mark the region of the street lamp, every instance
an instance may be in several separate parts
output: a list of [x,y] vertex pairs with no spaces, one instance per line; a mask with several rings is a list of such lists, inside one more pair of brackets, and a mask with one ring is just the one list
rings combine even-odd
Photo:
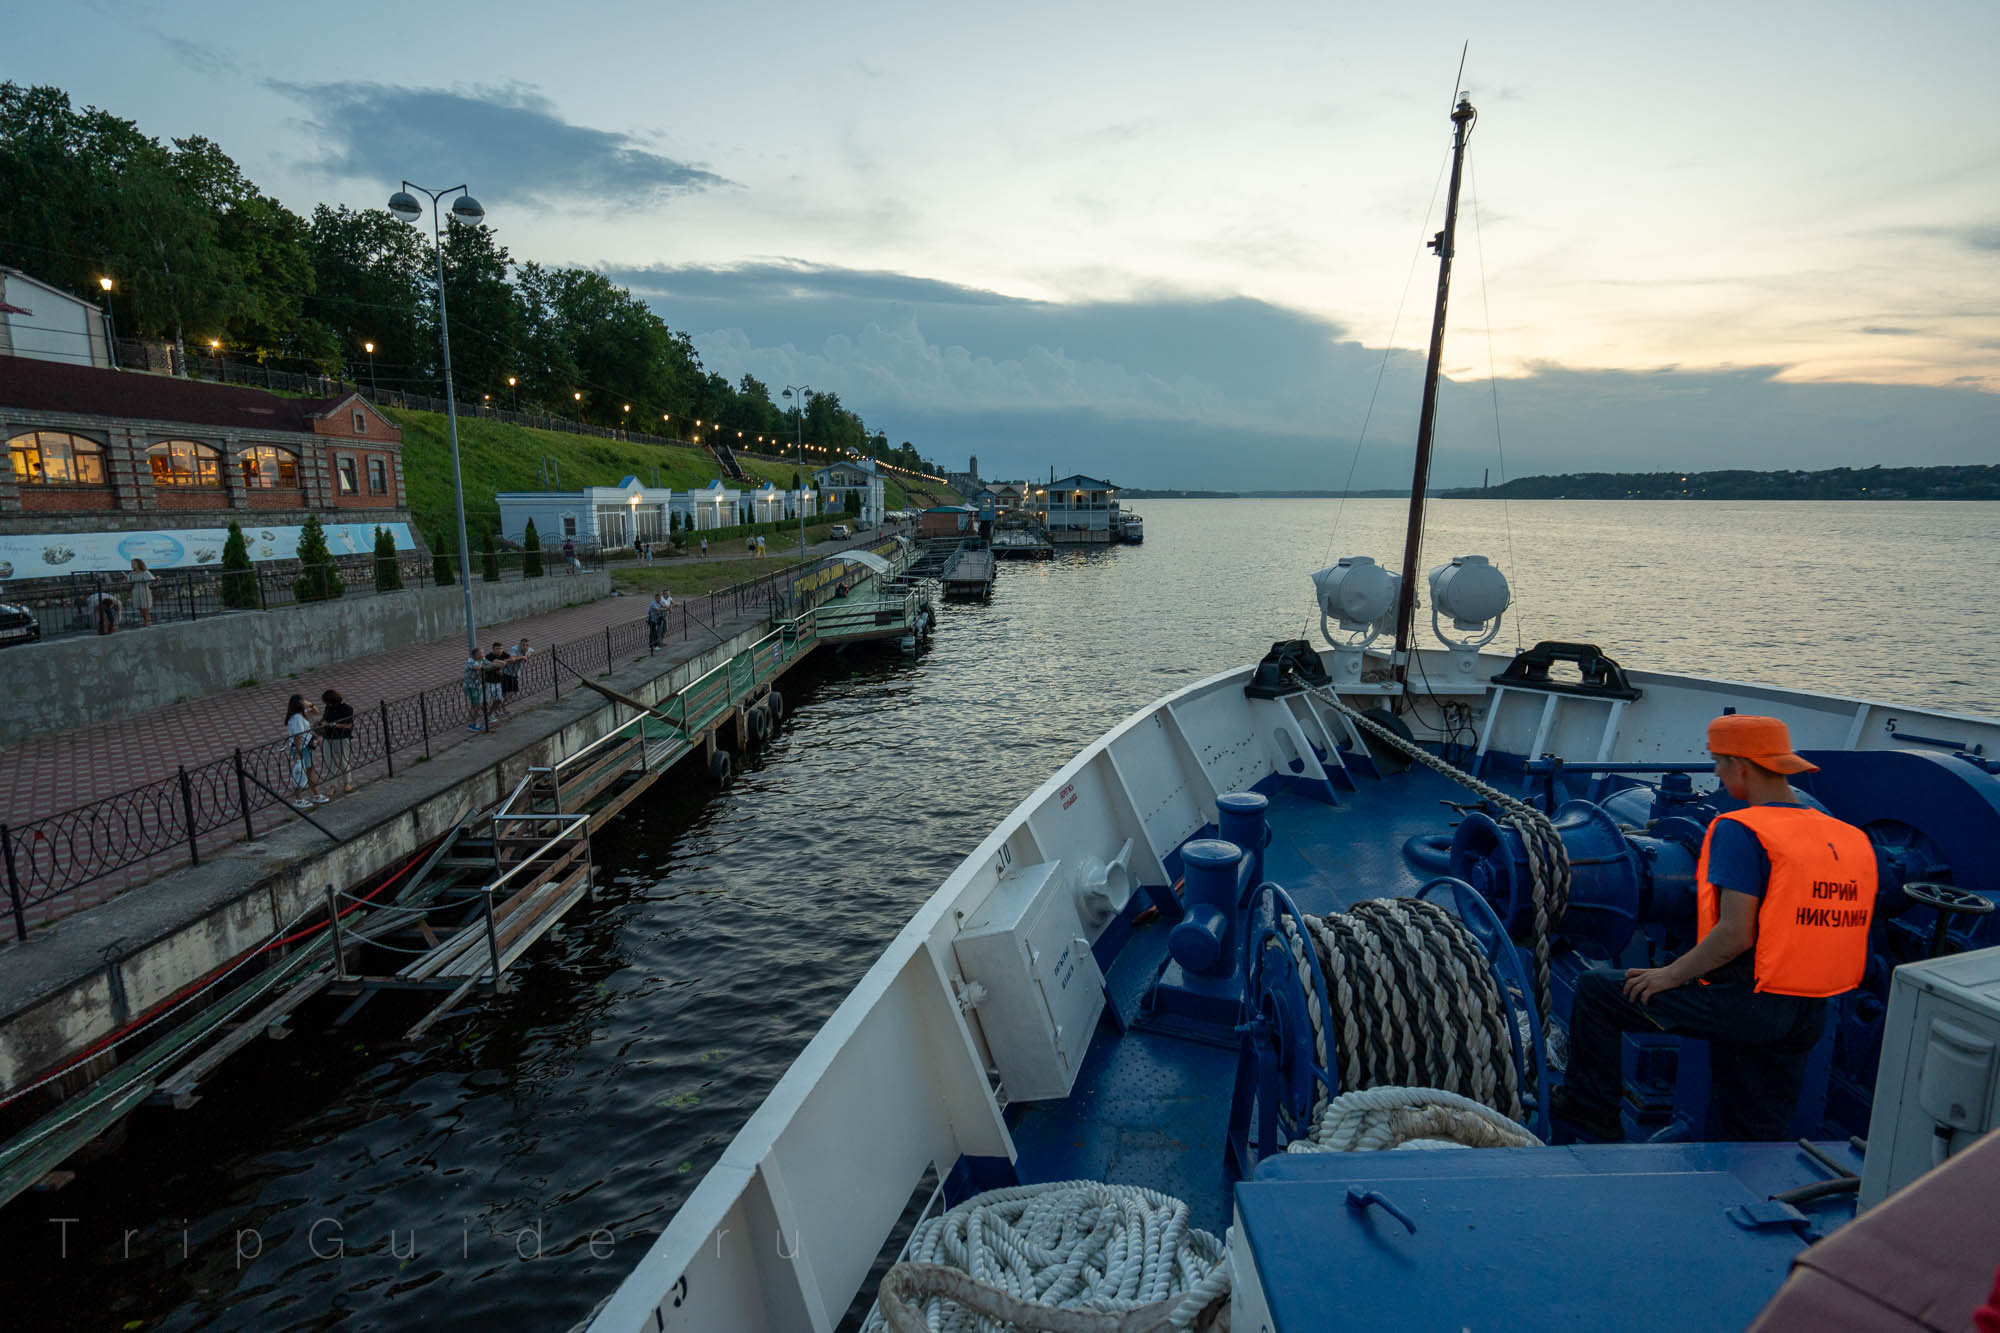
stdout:
[[518,412],[518,381],[516,376],[509,375],[507,380],[511,393],[513,409]]
[[[454,390],[452,378],[443,262],[440,200],[444,190],[432,191],[405,180],[402,188],[388,200],[389,211],[405,223],[417,224],[424,210],[410,191],[416,190],[431,198],[444,381],[446,390],[457,527],[460,579],[469,659],[479,656],[470,587],[469,551]],[[467,225],[476,225],[484,218],[484,210],[462,184],[450,211],[453,217]]]
[[806,467],[805,450],[802,433],[803,413],[806,400],[812,392],[809,386],[785,386],[782,397],[788,401],[793,400],[795,388],[798,394],[798,400],[795,406],[795,434],[801,468],[801,484],[795,497],[795,506],[798,512],[800,549],[801,559],[806,555],[805,519],[803,502],[804,484],[803,474]]
[[112,310],[111,294],[114,284],[110,276],[101,276],[98,283],[105,294],[105,310],[107,325],[107,348],[111,364],[115,369],[119,363],[115,331],[115,316]]
[[364,341],[364,350],[367,355],[370,374],[370,382],[371,398],[379,399],[374,368],[373,358],[375,351],[375,344],[371,341]]

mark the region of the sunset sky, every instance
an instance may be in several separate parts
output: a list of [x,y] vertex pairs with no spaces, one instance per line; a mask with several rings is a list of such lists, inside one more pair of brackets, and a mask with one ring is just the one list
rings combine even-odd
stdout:
[[1368,419],[1355,485],[1392,485],[1407,467],[1436,264],[1421,249],[1437,222],[1459,46],[1471,43],[1463,84],[1477,106],[1447,349],[1439,483],[1475,482],[1506,445],[1506,472],[2000,461],[2000,6],[1989,3],[1680,5],[1012,5],[962,14],[934,4],[344,6],[336,12],[231,3],[171,6],[87,0],[17,14],[0,59],[0,78],[58,85],[159,135],[214,137],[262,187],[302,213],[321,201],[378,206],[405,176],[434,186],[466,181],[515,257],[603,268],[691,335],[712,370],[836,390],[875,426],[959,467],[974,452],[989,475],[1078,468],[1134,485],[1339,487]]

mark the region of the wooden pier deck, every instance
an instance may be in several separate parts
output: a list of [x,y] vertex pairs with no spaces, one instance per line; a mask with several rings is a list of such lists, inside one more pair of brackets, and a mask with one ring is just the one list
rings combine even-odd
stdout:
[[943,573],[941,580],[945,596],[949,599],[990,599],[995,576],[994,551],[985,547],[962,547]]

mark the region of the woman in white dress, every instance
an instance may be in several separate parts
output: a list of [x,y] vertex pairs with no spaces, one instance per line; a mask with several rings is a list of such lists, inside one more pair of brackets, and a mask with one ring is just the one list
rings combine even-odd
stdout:
[[134,557],[127,577],[130,585],[129,600],[131,607],[139,614],[143,627],[150,627],[152,623],[152,594],[150,586],[155,577],[148,569],[143,559]]
[[317,732],[313,718],[318,710],[300,695],[295,694],[289,698],[285,723],[290,747],[292,784],[299,794],[293,802],[295,809],[306,810],[317,804],[326,804],[330,798],[320,793],[317,786]]

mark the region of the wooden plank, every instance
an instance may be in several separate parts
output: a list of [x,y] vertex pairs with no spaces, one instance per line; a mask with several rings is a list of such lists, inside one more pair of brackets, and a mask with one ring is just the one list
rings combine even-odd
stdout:
[[334,979],[331,971],[321,971],[292,986],[229,1034],[173,1073],[162,1078],[160,1093],[178,1110],[193,1105],[194,1088],[230,1056],[249,1044],[255,1037],[325,988]]

